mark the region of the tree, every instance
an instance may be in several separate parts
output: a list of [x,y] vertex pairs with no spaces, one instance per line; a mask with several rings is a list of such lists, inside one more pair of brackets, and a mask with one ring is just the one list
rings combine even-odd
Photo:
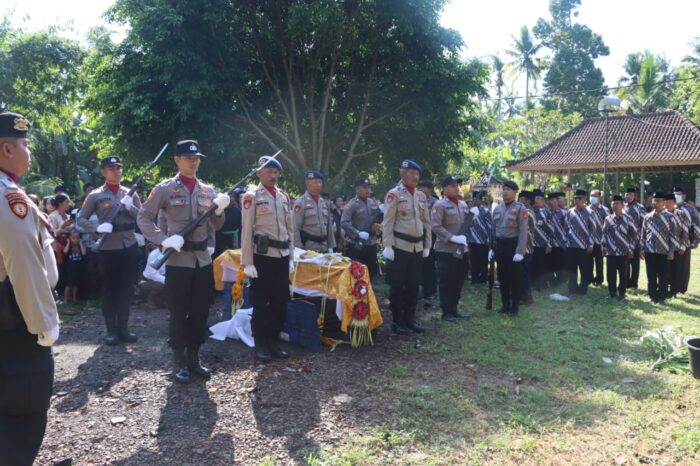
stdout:
[[578,15],[577,9],[580,5],[581,0],[550,0],[549,8],[552,18],[548,21],[542,18],[538,20],[533,30],[536,37],[540,39],[553,53],[544,82],[546,94],[549,94],[544,103],[547,108],[558,108],[567,113],[576,112],[586,115],[592,115],[596,113],[598,97],[605,92],[603,75],[601,70],[595,66],[595,58],[609,55],[609,50],[601,37],[586,26],[573,21]]
[[691,43],[692,48],[693,46],[693,51],[692,55],[688,55],[683,58],[683,62],[692,66],[700,68],[700,37],[696,37]]
[[294,176],[311,167],[329,173],[331,185],[374,166],[394,167],[399,159],[409,156],[423,160],[429,170],[439,171],[476,120],[477,96],[484,96],[488,70],[480,61],[463,61],[459,55],[462,42],[458,34],[438,25],[443,0],[390,1],[282,0],[255,1],[199,0],[195,9],[191,2],[156,0],[146,8],[138,0],[118,0],[110,17],[132,26],[124,42],[110,51],[97,69],[93,107],[103,115],[107,129],[125,136],[124,151],[153,149],[164,140],[172,140],[184,133],[198,137],[206,149],[224,164],[211,173],[218,179],[230,174],[231,161],[250,160],[252,155],[283,148],[282,159]]
[[536,56],[542,47],[542,43],[536,43],[533,39],[527,26],[523,25],[521,28],[519,36],[511,36],[513,41],[513,48],[505,52],[513,59],[509,64],[518,75],[525,74],[525,104],[526,108],[530,108],[529,95],[530,88],[529,83],[532,80],[536,90],[536,82],[540,79],[541,67]]
[[493,55],[491,58],[492,63],[491,68],[492,68],[493,84],[496,89],[497,100],[495,105],[496,117],[497,122],[501,120],[501,114],[503,91],[505,84],[504,76],[505,70],[505,64],[498,55]]
[[678,81],[672,93],[669,104],[670,108],[676,109],[696,123],[700,123],[700,80],[696,78],[700,77],[700,63],[697,65],[683,65],[676,70]]
[[648,113],[662,110],[667,108],[672,89],[672,83],[668,82],[674,76],[669,71],[669,62],[662,56],[656,56],[648,51],[629,54],[624,67],[626,75],[620,78],[618,83],[629,87],[621,89],[618,93],[620,97],[626,100],[631,110],[638,113]]

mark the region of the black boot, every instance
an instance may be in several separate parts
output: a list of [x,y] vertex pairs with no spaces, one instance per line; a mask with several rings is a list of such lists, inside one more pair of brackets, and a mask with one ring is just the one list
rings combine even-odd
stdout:
[[411,321],[413,322],[408,323],[406,327],[415,333],[425,333],[426,329],[416,321]]
[[128,331],[128,328],[125,327],[118,332],[118,336],[120,341],[126,343],[134,343],[138,341],[138,336],[135,334]]
[[138,341],[138,337],[133,333],[129,332],[128,327],[128,322],[130,313],[130,309],[128,308],[120,310],[117,316],[117,321],[118,335],[121,342],[128,343],[134,343]]
[[394,334],[401,335],[410,335],[411,333],[409,329],[407,327],[400,323],[392,323],[391,329]]
[[452,322],[456,321],[456,318],[450,310],[443,308],[442,313],[442,318],[441,318],[443,321]]
[[116,329],[116,322],[106,321],[106,333],[104,341],[106,345],[113,346],[119,344],[119,338],[118,333]]
[[289,358],[290,354],[286,351],[280,348],[277,339],[273,339],[269,346],[270,348],[271,355],[275,358],[280,359],[284,359]]
[[187,349],[187,355],[188,367],[190,371],[204,379],[209,380],[211,377],[211,371],[201,363],[199,356],[199,348],[193,349]]
[[184,349],[179,349],[174,351],[174,371],[173,375],[175,380],[180,383],[190,383],[190,374]]
[[258,337],[254,338],[255,344],[255,359],[262,362],[268,362],[272,360],[272,355],[268,346],[267,342],[265,338]]

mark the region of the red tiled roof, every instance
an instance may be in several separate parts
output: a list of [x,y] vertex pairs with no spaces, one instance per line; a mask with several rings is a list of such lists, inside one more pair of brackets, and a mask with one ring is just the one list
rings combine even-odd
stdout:
[[[645,172],[700,170],[700,128],[692,122],[676,111],[638,115],[615,116],[608,118],[608,171],[612,173],[638,171],[644,168]],[[508,169],[516,171],[551,173],[603,172],[605,145],[605,118],[599,117],[586,120],[559,138],[526,158],[508,163]]]

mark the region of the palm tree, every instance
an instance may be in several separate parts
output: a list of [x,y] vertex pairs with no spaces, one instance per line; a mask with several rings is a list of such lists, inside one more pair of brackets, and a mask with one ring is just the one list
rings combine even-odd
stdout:
[[544,44],[535,42],[527,26],[522,26],[518,37],[512,35],[513,43],[513,49],[506,50],[506,54],[514,59],[508,64],[513,67],[514,71],[519,75],[524,73],[526,80],[526,108],[530,108],[529,101],[529,82],[531,78],[536,85],[536,81],[540,79],[541,74],[541,65],[536,56]]
[[696,37],[692,42],[691,40],[691,45],[693,48],[693,55],[688,55],[683,58],[683,62],[691,65],[696,67],[700,67],[700,37]]
[[669,61],[664,57],[655,55],[649,51],[628,54],[624,68],[627,75],[619,78],[618,85],[631,86],[620,90],[618,94],[629,103],[630,110],[639,113],[647,113],[661,110],[667,108],[668,100],[672,90],[672,84],[668,82],[673,77],[673,73],[669,71]]
[[503,88],[505,85],[504,74],[505,68],[505,64],[498,55],[494,55],[491,57],[492,61],[492,68],[494,75],[494,84],[496,88],[497,96],[496,113],[497,121],[501,121],[501,109],[503,92]]

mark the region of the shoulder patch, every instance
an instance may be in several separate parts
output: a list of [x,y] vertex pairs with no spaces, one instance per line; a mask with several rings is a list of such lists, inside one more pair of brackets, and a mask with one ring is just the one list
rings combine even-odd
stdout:
[[243,200],[243,208],[245,209],[249,209],[253,203],[254,195],[250,193],[246,193]]
[[386,197],[386,203],[390,203],[394,201],[396,198],[396,194],[392,192],[389,192]]
[[529,217],[529,211],[525,208],[521,208],[521,217],[525,219]]
[[13,214],[17,216],[18,218],[23,219],[27,216],[29,208],[27,204],[27,198],[21,193],[17,192],[13,192],[5,195],[5,197],[8,202],[9,207]]
[[294,206],[294,210],[295,212],[299,212],[301,209],[301,204],[297,202],[296,202]]

